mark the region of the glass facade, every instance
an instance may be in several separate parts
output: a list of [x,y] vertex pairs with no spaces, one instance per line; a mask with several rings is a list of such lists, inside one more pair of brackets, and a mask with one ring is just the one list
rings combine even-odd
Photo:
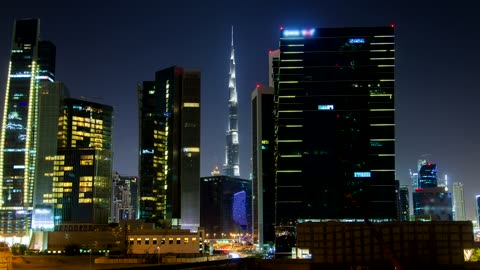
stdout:
[[453,221],[452,194],[448,192],[446,187],[436,187],[434,188],[418,188],[413,194],[414,214],[416,220],[426,220],[449,221]]
[[37,143],[38,99],[39,83],[44,82],[54,82],[55,66],[55,47],[50,41],[39,41],[40,25],[40,19],[26,19],[15,21],[13,35],[4,106],[0,147],[0,226],[4,235],[24,236],[28,231],[31,225],[31,211],[33,207],[34,187],[34,179],[36,172],[37,150]]
[[409,221],[410,219],[410,204],[408,186],[404,185],[400,185],[399,190],[398,197],[399,195],[399,221]]
[[274,148],[275,144],[274,135],[273,110],[273,87],[267,87],[258,85],[254,90],[251,97],[252,119],[252,180],[253,202],[253,236],[254,242],[259,244],[260,248],[263,248],[265,243],[274,242],[275,206],[274,157]]
[[59,82],[47,82],[41,84],[39,90],[39,98],[37,144],[37,159],[34,192],[34,209],[32,217],[32,230],[53,230],[54,226],[53,219],[53,206],[51,194],[53,186],[52,177],[48,174],[52,172],[52,162],[46,159],[46,157],[56,155],[57,149],[58,120],[63,107],[63,100],[68,95],[68,91],[63,83]]
[[299,219],[359,219],[396,220],[395,167],[394,73],[395,59],[394,27],[355,27],[344,28],[281,29],[280,52],[278,67],[274,67],[274,114],[276,142],[275,151],[276,181],[276,254],[289,254],[294,241],[294,227]]
[[421,188],[428,188],[437,187],[438,182],[437,171],[437,165],[428,163],[429,164],[422,165],[420,168],[418,175],[418,187]]
[[250,234],[252,226],[252,190],[251,181],[233,177],[219,175],[219,176],[202,177],[200,187],[201,200],[200,209],[200,225],[205,228],[205,232],[213,236],[214,234],[218,236],[225,235],[231,236],[230,234],[246,233]]
[[107,224],[110,211],[112,176],[112,149],[113,107],[84,100],[65,99],[58,122],[58,146],[57,155],[45,158],[53,164],[53,170],[49,175],[53,180],[52,194],[44,194],[44,203],[52,203],[54,207],[54,224],[59,225],[65,222]]
[[200,71],[189,71],[175,66],[156,72],[155,81],[146,81],[138,85],[139,108],[140,156],[139,161],[140,183],[140,218],[153,221],[166,219],[173,220],[181,220],[181,228],[197,230],[200,224],[199,209],[200,196],[199,192],[200,166]]

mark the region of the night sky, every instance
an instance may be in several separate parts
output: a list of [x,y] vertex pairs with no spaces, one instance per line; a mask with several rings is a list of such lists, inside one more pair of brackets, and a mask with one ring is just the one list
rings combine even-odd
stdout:
[[114,169],[122,175],[138,175],[138,123],[136,83],[140,81],[153,80],[156,71],[174,65],[200,70],[202,74],[201,119],[201,176],[208,176],[215,165],[223,165],[225,154],[225,133],[227,128],[228,82],[231,24],[234,28],[239,106],[240,158],[241,178],[248,178],[250,173],[250,95],[256,84],[268,84],[268,50],[278,48],[279,27],[321,27],[384,26],[394,23],[396,31],[396,160],[397,178],[404,184],[410,184],[408,171],[415,168],[417,160],[425,155],[428,160],[438,164],[440,175],[448,174],[449,182],[459,181],[464,184],[467,215],[474,218],[474,196],[480,193],[480,181],[477,170],[480,154],[480,131],[478,117],[480,62],[480,33],[477,16],[478,7],[473,0],[448,1],[448,6],[437,1],[433,7],[429,1],[257,1],[141,1],[32,1],[4,1],[0,8],[0,67],[1,107],[3,103],[14,19],[39,17],[41,21],[41,38],[55,43],[57,47],[56,79],[65,83],[74,98],[89,97],[91,101],[111,105],[115,111],[114,144]]

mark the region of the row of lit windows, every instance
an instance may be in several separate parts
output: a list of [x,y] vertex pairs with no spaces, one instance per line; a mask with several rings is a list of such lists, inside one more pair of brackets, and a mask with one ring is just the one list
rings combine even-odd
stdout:
[[[168,237],[168,244],[182,244],[182,238],[178,237],[177,237],[174,242],[174,238],[170,237],[169,239]],[[142,245],[142,238],[136,238],[136,242],[134,238],[129,238],[129,244],[132,245],[136,244],[137,245]],[[183,244],[187,244],[190,242],[190,238],[184,236],[183,240]],[[143,242],[144,242],[144,245],[150,245],[150,238],[146,237]],[[158,243],[158,239],[156,238],[152,238],[152,245],[157,245]],[[196,237],[192,237],[191,240],[192,244],[196,244],[197,239]],[[160,244],[162,244],[162,245],[166,243],[166,238],[161,238]]]
[[73,131],[72,134],[73,135],[85,136],[87,137],[103,139],[104,135],[101,133],[93,133],[85,131]]
[[44,160],[65,160],[65,156],[48,156],[44,158],[46,159]]
[[95,119],[86,117],[73,116],[72,119],[73,121],[86,122],[90,123],[103,124],[103,120],[99,119]]

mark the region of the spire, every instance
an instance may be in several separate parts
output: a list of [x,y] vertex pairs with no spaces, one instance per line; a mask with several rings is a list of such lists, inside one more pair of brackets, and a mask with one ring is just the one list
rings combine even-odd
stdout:
[[228,107],[229,109],[228,126],[226,137],[226,161],[224,165],[224,174],[228,176],[239,177],[239,147],[238,124],[238,104],[236,86],[235,58],[233,42],[233,24],[231,30],[231,50],[230,59],[229,82],[228,86],[229,92],[229,98]]
[[233,26],[232,24],[231,31],[231,46],[233,47],[234,46],[233,39]]

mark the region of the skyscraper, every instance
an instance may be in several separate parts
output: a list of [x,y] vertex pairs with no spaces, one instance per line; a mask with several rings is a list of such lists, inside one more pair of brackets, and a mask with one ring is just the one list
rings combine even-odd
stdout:
[[57,149],[58,141],[57,137],[59,125],[59,119],[61,111],[63,111],[63,101],[68,95],[68,91],[65,85],[60,82],[42,82],[39,88],[38,114],[37,151],[37,159],[34,190],[34,201],[32,217],[32,229],[42,231],[54,230],[53,198],[50,195],[52,194],[53,178],[48,174],[52,172],[52,162],[45,157],[53,156],[57,154]]
[[251,234],[252,208],[252,190],[251,181],[243,179],[220,175],[216,176],[201,177],[200,181],[201,195],[201,202],[200,206],[201,216],[201,226],[205,228],[205,232],[210,234],[212,239],[214,232],[220,238],[222,234],[229,235],[233,233]]
[[399,200],[399,207],[398,205],[399,215],[398,220],[401,221],[409,221],[410,219],[410,206],[409,199],[410,195],[409,194],[408,187],[405,185],[400,185],[399,188],[399,194],[398,192]]
[[253,231],[254,241],[258,243],[261,249],[265,243],[274,242],[275,206],[274,157],[274,148],[275,144],[273,114],[273,88],[258,85],[251,94],[252,136],[252,179],[253,201]]
[[11,51],[2,122],[0,149],[0,225],[1,231],[5,236],[14,235],[21,237],[26,235],[31,225],[31,211],[33,207],[34,187],[34,177],[36,173],[37,151],[37,135],[38,89],[41,82],[53,82],[55,78],[55,47],[50,41],[39,41],[40,29],[40,19],[23,19],[15,21],[13,32]]
[[464,194],[463,184],[459,182],[454,182],[453,185],[453,212],[454,220],[457,221],[462,221],[467,220],[466,217],[465,209]]
[[53,190],[52,195],[55,215],[54,220],[56,226],[66,222],[101,224],[107,224],[110,212],[112,172],[112,142],[113,120],[113,107],[80,99],[64,99],[63,108],[58,123],[58,148],[56,156],[46,157],[53,163],[51,175],[53,179]]
[[427,188],[436,187],[438,186],[437,165],[432,163],[428,163],[426,164],[421,166],[419,171],[418,174],[418,187],[421,188]]
[[200,71],[186,70],[180,67],[173,66],[156,72],[155,81],[146,81],[138,85],[139,111],[139,124],[140,132],[139,141],[140,155],[139,162],[140,184],[140,218],[150,220],[168,220],[172,222],[172,226],[180,226],[185,229],[197,230],[200,223],[200,180]]
[[394,69],[394,27],[353,27],[340,28],[281,29],[279,65],[274,70],[274,100],[276,145],[275,149],[276,173],[276,253],[289,253],[294,242],[290,236],[294,236],[294,227],[297,221],[316,219],[361,219],[392,220],[396,219],[395,172]]
[[230,61],[229,84],[229,94],[228,111],[229,109],[228,125],[226,137],[226,162],[224,166],[224,175],[235,177],[240,177],[239,160],[239,144],[238,121],[238,103],[236,87],[236,82],[235,59],[233,39],[233,25],[232,27],[232,33],[231,50]]

